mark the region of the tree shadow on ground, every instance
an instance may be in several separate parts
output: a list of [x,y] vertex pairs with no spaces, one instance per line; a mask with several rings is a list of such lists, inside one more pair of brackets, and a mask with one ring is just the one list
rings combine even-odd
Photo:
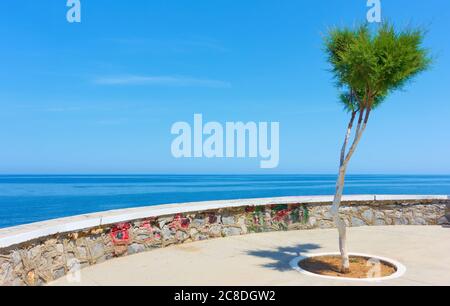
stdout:
[[280,271],[286,271],[291,270],[289,263],[293,258],[307,253],[312,250],[315,250],[321,248],[320,245],[308,243],[309,244],[300,244],[295,246],[285,247],[279,247],[275,249],[261,250],[251,250],[247,252],[247,255],[270,259],[273,261],[271,263],[263,264],[262,267]]

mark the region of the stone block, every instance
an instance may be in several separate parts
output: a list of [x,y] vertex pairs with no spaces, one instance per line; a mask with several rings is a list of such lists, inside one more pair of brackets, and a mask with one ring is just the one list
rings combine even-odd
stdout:
[[225,237],[230,236],[236,236],[241,234],[241,229],[236,227],[227,227],[222,230],[222,232]]
[[439,218],[438,223],[438,225],[449,225],[450,223],[450,218],[446,217],[447,216],[442,216],[444,217]]
[[234,225],[236,223],[234,217],[235,216],[223,216],[222,219],[222,224],[227,225]]
[[354,227],[363,226],[367,224],[362,220],[358,218],[354,217],[352,217],[351,220],[352,227],[353,225]]
[[128,254],[133,254],[140,253],[144,251],[145,251],[145,246],[141,244],[140,244],[135,243],[128,246]]

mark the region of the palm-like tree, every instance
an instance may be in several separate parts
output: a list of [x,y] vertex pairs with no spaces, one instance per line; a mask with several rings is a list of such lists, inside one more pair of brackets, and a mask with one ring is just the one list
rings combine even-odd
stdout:
[[325,39],[326,52],[337,86],[341,92],[340,99],[350,116],[340,156],[339,172],[336,187],[336,191],[331,211],[337,228],[339,232],[339,246],[342,257],[342,272],[347,273],[349,269],[349,259],[346,246],[346,226],[343,220],[339,215],[339,209],[342,197],[348,164],[356,149],[366,128],[372,111],[382,104],[393,91],[403,88],[414,77],[430,66],[431,59],[427,50],[422,47],[424,35],[424,31],[419,29],[405,30],[398,33],[391,24],[384,23],[375,30],[371,30],[368,25],[359,26],[355,29],[331,29]]

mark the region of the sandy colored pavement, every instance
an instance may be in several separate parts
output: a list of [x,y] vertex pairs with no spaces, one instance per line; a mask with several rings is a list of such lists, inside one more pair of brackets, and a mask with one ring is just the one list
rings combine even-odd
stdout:
[[450,285],[450,228],[443,228],[439,226],[383,226],[349,228],[349,251],[372,254],[394,259],[404,264],[408,270],[401,278],[374,283],[339,281],[307,276],[292,269],[288,264],[291,259],[301,254],[337,251],[337,233],[335,229],[263,233],[210,240],[175,246],[115,259],[81,270],[81,283],[64,277],[49,285],[180,285],[184,286],[199,285]]

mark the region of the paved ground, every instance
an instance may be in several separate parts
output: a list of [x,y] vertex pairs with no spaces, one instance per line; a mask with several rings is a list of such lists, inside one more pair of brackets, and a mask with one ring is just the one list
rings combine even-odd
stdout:
[[[81,282],[71,282],[65,278],[58,280],[50,285],[339,285],[343,284],[363,285],[368,283],[338,281],[306,276],[289,268],[289,261],[300,254],[336,251],[337,236],[336,230],[312,230],[306,231],[279,232],[255,234],[211,240],[170,247],[116,259],[83,269],[81,275]],[[393,226],[389,227],[362,227],[349,229],[349,251],[374,254],[394,259],[404,264],[408,270],[402,278],[380,282],[375,285],[450,285],[450,229],[437,226]]]

